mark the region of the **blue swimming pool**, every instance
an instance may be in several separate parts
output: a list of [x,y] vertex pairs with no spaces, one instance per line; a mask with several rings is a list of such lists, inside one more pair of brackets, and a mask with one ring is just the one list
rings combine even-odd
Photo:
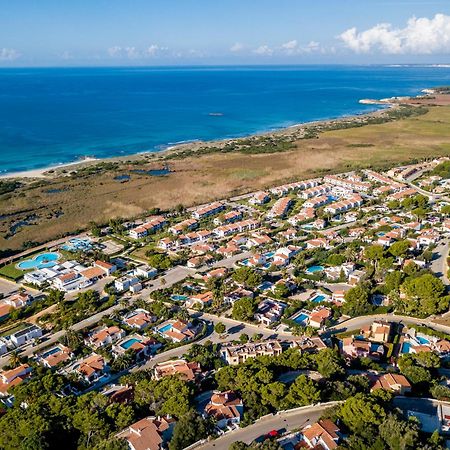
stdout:
[[142,342],[139,339],[135,338],[131,338],[126,341],[124,341],[120,346],[126,350],[130,348],[134,343],[137,343]]
[[300,314],[294,318],[293,319],[294,322],[301,325],[305,325],[306,324],[309,317],[307,314],[303,313]]
[[326,296],[321,294],[318,294],[314,296],[310,301],[315,302],[313,303],[318,303],[322,302],[326,300]]
[[259,290],[264,291],[270,289],[273,285],[273,283],[269,281],[265,281],[259,285],[258,288]]
[[23,261],[17,264],[17,267],[22,270],[40,269],[47,268],[54,266],[56,262],[60,257],[59,253],[53,252],[43,253],[38,255],[34,257]]
[[91,249],[92,247],[92,242],[90,239],[86,238],[73,238],[69,240],[67,244],[63,245],[61,248],[64,250],[73,252],[80,251],[87,251]]
[[401,353],[408,353],[410,352],[411,344],[409,342],[405,342],[402,344]]
[[170,298],[174,301],[181,302],[183,302],[187,300],[189,296],[183,295],[172,294]]
[[315,265],[317,266],[312,266],[307,269],[306,272],[312,274],[318,272],[320,272],[324,270],[324,268],[323,266]]
[[58,347],[54,347],[41,355],[42,358],[46,358],[54,354],[62,352],[60,351],[62,350]]
[[166,324],[166,325],[158,329],[158,330],[160,333],[164,333],[172,329],[172,325],[170,324]]
[[426,345],[430,343],[430,341],[429,340],[425,338],[420,336],[416,336],[417,341],[422,345]]

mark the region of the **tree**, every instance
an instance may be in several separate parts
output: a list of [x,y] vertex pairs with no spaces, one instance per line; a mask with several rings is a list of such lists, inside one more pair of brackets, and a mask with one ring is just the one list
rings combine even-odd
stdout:
[[248,321],[253,319],[254,314],[256,310],[256,306],[254,300],[249,297],[243,297],[235,302],[233,306],[232,315],[233,319],[243,321]]
[[420,276],[407,278],[401,287],[408,300],[403,306],[405,312],[413,314],[431,315],[448,309],[449,303],[449,298],[443,295],[445,287],[442,281],[436,277],[428,273]]
[[261,400],[264,405],[269,405],[277,410],[280,409],[282,402],[286,394],[286,384],[279,382],[275,382],[262,386],[261,391]]
[[389,293],[392,291],[399,291],[403,279],[403,275],[401,271],[392,271],[394,272],[389,272],[385,277],[385,284],[386,292]]
[[226,326],[221,322],[218,322],[214,327],[215,332],[220,335],[224,334],[226,330]]
[[18,350],[15,350],[11,352],[9,358],[9,365],[13,367],[14,368],[20,365],[21,364],[21,360],[20,353]]
[[410,247],[410,243],[406,240],[401,240],[403,241],[398,241],[392,244],[389,249],[389,253],[395,257],[404,257],[408,252]]
[[407,422],[398,418],[398,417],[393,414],[389,414],[389,416],[380,424],[379,429],[380,436],[386,443],[389,449],[396,450],[406,450],[408,449],[413,450],[417,448],[417,444],[419,440],[419,429],[417,425],[411,421]]
[[101,233],[101,229],[100,228],[95,222],[91,221],[90,223],[89,221],[89,226],[91,234],[95,237],[100,237]]
[[171,259],[166,255],[161,253],[155,253],[151,251],[145,253],[148,260],[149,265],[159,270],[166,270],[173,266]]
[[262,279],[261,275],[255,270],[251,268],[247,267],[241,267],[236,269],[232,276],[233,280],[237,283],[245,286],[249,288],[255,288],[261,283]]
[[314,381],[304,375],[300,375],[294,382],[290,387],[286,400],[289,407],[303,406],[316,403],[320,401],[320,391]]
[[365,257],[370,260],[376,262],[374,261],[379,261],[384,255],[384,250],[383,246],[376,244],[369,246],[365,249]]
[[431,393],[433,397],[439,400],[443,400],[448,401],[450,398],[450,388],[446,386],[438,384],[435,384],[430,390]]
[[169,444],[169,450],[182,450],[197,441],[207,437],[212,432],[213,428],[211,423],[209,420],[205,420],[196,412],[191,410],[182,417],[180,417],[174,428],[173,436]]
[[369,301],[369,293],[364,287],[360,286],[356,286],[346,292],[344,296],[345,302],[342,308],[343,313],[353,316],[357,316],[362,315],[370,311],[372,307]]
[[317,369],[321,375],[327,378],[331,378],[337,376],[342,375],[346,372],[343,367],[343,361],[339,354],[334,350],[330,348],[327,348],[320,351],[316,356]]
[[384,421],[386,414],[384,410],[375,400],[372,396],[364,395],[359,393],[354,396],[346,400],[339,413],[339,415],[347,427],[353,432],[359,434],[372,434],[374,431],[374,427],[379,426]]
[[242,333],[239,338],[240,343],[244,344],[248,342],[249,340],[249,336],[247,334],[243,333]]

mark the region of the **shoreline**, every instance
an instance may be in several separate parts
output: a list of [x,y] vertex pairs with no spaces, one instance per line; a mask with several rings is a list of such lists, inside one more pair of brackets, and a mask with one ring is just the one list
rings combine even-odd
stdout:
[[273,130],[263,131],[232,138],[226,138],[208,141],[196,140],[170,145],[158,151],[144,151],[127,155],[113,156],[104,158],[88,157],[75,161],[46,167],[14,172],[0,173],[0,180],[13,179],[29,180],[38,179],[44,179],[51,180],[66,174],[68,168],[76,170],[100,163],[116,162],[123,163],[145,160],[149,163],[156,162],[163,157],[185,151],[196,151],[202,148],[215,147],[219,149],[230,143],[236,143],[249,139],[284,137],[294,140],[302,139],[304,134],[311,128],[331,125],[350,121],[357,123],[372,117],[382,116],[389,110],[400,107],[399,99],[412,99],[416,97],[393,97],[386,99],[360,99],[359,104],[370,104],[377,108],[370,112],[348,114],[333,118],[304,122]]

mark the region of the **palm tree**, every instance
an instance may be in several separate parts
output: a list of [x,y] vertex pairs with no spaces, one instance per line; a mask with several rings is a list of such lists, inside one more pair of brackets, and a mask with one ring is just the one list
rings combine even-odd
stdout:
[[72,349],[75,349],[82,344],[82,337],[80,333],[75,330],[68,328],[64,337],[65,342],[68,347]]
[[14,350],[10,355],[9,360],[9,364],[14,368],[20,365],[21,364],[21,360],[19,351],[18,350]]

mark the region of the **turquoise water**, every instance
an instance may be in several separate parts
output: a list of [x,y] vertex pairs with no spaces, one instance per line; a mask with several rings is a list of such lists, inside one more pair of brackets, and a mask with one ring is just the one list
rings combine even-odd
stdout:
[[318,272],[320,272],[324,270],[324,267],[322,266],[311,266],[305,271],[308,273],[312,274]]
[[430,343],[430,341],[429,340],[425,338],[420,336],[416,336],[417,341],[422,345],[426,345]]
[[292,320],[298,324],[303,325],[305,325],[309,317],[306,314],[302,313],[301,314],[297,316]]
[[411,344],[409,342],[405,342],[402,344],[401,353],[408,353],[410,352]]
[[56,263],[60,256],[57,252],[48,252],[44,253],[38,255],[34,257],[23,261],[18,264],[17,267],[22,270],[26,270],[48,268],[53,267]]
[[126,350],[130,348],[134,343],[141,342],[140,340],[135,338],[132,338],[122,343],[121,346],[123,348]]
[[63,245],[61,248],[64,250],[73,252],[80,251],[87,251],[91,249],[92,247],[92,242],[90,239],[86,238],[85,239],[79,238],[73,238],[68,241],[68,244]]
[[168,324],[160,328],[159,329],[158,331],[161,333],[164,333],[172,329],[172,325],[170,324]]
[[172,296],[171,294],[171,299],[175,301],[183,302],[188,299],[188,296],[184,295],[180,295],[174,294]]
[[16,68],[0,70],[0,170],[8,173],[75,161],[84,156],[107,157],[157,151],[180,142],[229,138],[290,126],[302,122],[362,113],[374,110],[380,106],[359,104],[360,98],[381,98],[396,95],[417,95],[423,88],[450,84],[450,69],[442,67],[332,66],[315,66],[196,67],[82,68]]
[[310,300],[313,302],[318,303],[322,302],[327,298],[323,295],[320,294],[315,296]]

